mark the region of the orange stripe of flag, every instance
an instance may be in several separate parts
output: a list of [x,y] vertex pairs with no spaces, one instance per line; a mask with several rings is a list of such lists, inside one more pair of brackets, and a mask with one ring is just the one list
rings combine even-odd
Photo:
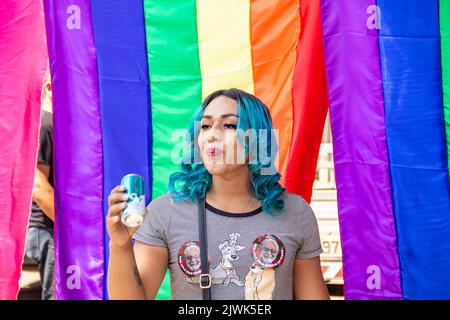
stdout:
[[293,121],[292,81],[296,60],[296,49],[300,31],[299,2],[294,0],[279,1],[275,0],[256,1],[252,0],[250,4],[250,22],[254,87],[255,95],[267,105],[271,112],[274,128],[279,130],[279,153],[277,170],[282,174],[281,185],[284,183],[292,131]]

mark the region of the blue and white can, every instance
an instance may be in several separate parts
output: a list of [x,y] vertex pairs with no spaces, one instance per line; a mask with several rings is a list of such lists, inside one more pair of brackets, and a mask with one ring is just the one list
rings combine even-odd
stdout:
[[128,174],[122,178],[121,185],[125,187],[125,191],[128,198],[127,202],[127,206],[121,213],[121,220],[123,224],[129,227],[136,227],[140,226],[143,222],[145,217],[146,212],[145,207],[145,190],[144,181],[142,177],[136,174]]

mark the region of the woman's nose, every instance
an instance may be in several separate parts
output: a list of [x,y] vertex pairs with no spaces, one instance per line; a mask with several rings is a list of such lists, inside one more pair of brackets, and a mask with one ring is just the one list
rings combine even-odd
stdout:
[[217,139],[214,135],[210,135],[208,138],[208,142],[211,143],[217,140]]
[[220,140],[221,138],[221,131],[218,129],[214,127],[209,130],[207,138],[208,143],[209,143]]

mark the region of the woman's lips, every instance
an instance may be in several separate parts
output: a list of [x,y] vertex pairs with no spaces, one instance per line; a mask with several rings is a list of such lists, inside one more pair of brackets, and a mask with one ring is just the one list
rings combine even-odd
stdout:
[[207,148],[206,150],[206,154],[210,157],[215,157],[221,154],[223,150],[216,148],[212,147],[214,148]]

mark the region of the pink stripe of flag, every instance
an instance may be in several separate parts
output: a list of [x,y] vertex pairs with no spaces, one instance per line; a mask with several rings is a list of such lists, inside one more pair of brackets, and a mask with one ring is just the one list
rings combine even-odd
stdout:
[[40,100],[41,90],[48,60],[47,56],[44,17],[43,2],[34,0],[2,0],[0,6],[0,186],[0,299],[16,299],[19,290],[18,283],[20,276],[24,253],[29,214],[31,209],[32,191],[38,144],[38,136],[40,121]]

